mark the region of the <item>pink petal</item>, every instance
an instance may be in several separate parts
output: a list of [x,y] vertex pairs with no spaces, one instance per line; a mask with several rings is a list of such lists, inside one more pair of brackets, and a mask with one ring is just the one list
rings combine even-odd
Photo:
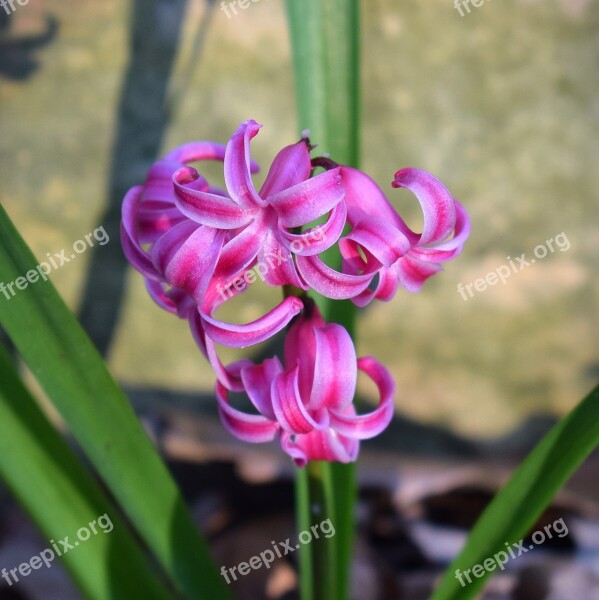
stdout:
[[203,299],[204,293],[213,274],[222,245],[225,232],[208,227],[199,226],[193,222],[186,221],[173,228],[156,242],[151,251],[154,265],[163,274],[166,281],[172,285],[185,290],[200,304]]
[[339,169],[334,169],[320,174],[294,186],[286,189],[268,198],[270,205],[275,208],[279,217],[280,227],[291,228],[303,226],[331,211],[343,199],[345,192],[344,188],[341,184],[341,178]]
[[303,313],[293,324],[285,336],[284,349],[285,369],[290,370],[299,365],[299,389],[301,397],[309,398],[312,391],[317,350],[314,332],[317,328],[324,326],[324,321],[315,303],[307,302]]
[[322,295],[328,298],[335,299],[348,299],[356,296],[366,289],[373,277],[373,274],[353,275],[340,273],[329,267],[317,256],[297,256],[297,267],[300,274],[309,286]]
[[250,211],[229,199],[213,194],[194,189],[193,184],[197,179],[198,173],[190,167],[183,167],[172,176],[175,188],[176,204],[180,211],[189,218],[199,223],[213,227],[224,229],[230,229],[242,227],[250,222],[255,215],[255,211]]
[[286,453],[291,456],[295,464],[299,467],[303,467],[311,460],[319,460],[344,463],[354,462],[357,458],[359,450],[359,440],[338,435],[334,430],[329,428],[323,431],[315,430],[307,434],[295,435],[285,432],[281,432],[281,446]]
[[279,152],[273,161],[265,181],[260,191],[260,197],[265,198],[271,196],[308,179],[312,169],[309,149],[305,139],[284,148]]
[[253,404],[261,414],[273,421],[277,421],[272,405],[271,390],[271,386],[276,377],[283,372],[283,368],[278,357],[267,359],[260,365],[251,365],[241,371],[241,377],[245,391]]
[[315,429],[322,429],[328,426],[328,413],[324,411],[317,412],[314,419],[306,408],[299,392],[298,381],[299,368],[295,366],[293,370],[280,373],[273,382],[271,388],[272,406],[278,422],[282,429],[294,434],[306,433]]
[[468,215],[464,208],[455,200],[457,216],[454,237],[448,241],[431,247],[416,247],[412,249],[411,254],[416,258],[436,262],[442,262],[454,258],[460,254],[467,239],[470,233],[470,223]]
[[343,238],[345,244],[351,241],[363,247],[377,259],[380,263],[386,267],[390,266],[409,251],[411,247],[410,242],[402,232],[397,229],[394,225],[379,218],[367,217],[357,223],[349,234]]
[[411,168],[405,168],[396,172],[392,186],[396,188],[403,187],[415,194],[422,207],[424,218],[423,228],[420,238],[419,245],[424,245],[432,242],[444,240],[454,228],[456,219],[455,201],[445,186],[437,179],[427,172],[419,169]]
[[319,254],[334,245],[338,240],[343,231],[346,222],[347,212],[344,202],[339,202],[332,210],[329,217],[325,223],[309,229],[299,234],[294,234],[290,233],[285,230],[281,230],[280,233],[288,243],[291,250],[294,254],[306,256]]
[[178,307],[172,298],[168,296],[161,282],[145,278],[144,281],[149,294],[156,304],[168,312],[175,314],[178,314]]
[[[147,202],[143,201],[137,214],[137,228],[139,236],[139,240],[142,244],[147,243],[153,243],[165,233],[173,227],[187,219],[172,203],[168,208],[160,208],[156,206],[147,206],[154,201]],[[172,181],[168,180],[171,185],[172,192]]]
[[[207,141],[200,141],[184,144],[174,149],[163,157],[167,160],[175,161],[181,163],[188,163],[206,160],[211,160],[224,161],[226,150],[226,146],[215,142]],[[260,169],[258,164],[251,160],[250,165],[250,173],[257,173]]]
[[215,142],[207,141],[196,141],[184,144],[175,148],[165,155],[164,159],[180,163],[187,163],[204,160],[214,160],[223,161],[226,149],[224,145]]
[[269,232],[263,241],[262,246],[259,252],[256,270],[258,274],[267,284],[272,286],[291,285],[299,288],[306,289],[305,285],[298,275],[292,254],[278,238],[277,233]]
[[255,443],[267,442],[273,440],[277,433],[279,428],[278,424],[260,415],[253,415],[244,413],[232,407],[228,401],[228,390],[219,382],[216,383],[216,395],[219,412],[224,426],[228,431],[236,437],[246,442]]
[[[144,204],[160,202],[168,206],[173,206],[175,201],[173,181],[172,180],[173,176],[178,170],[184,166],[182,163],[168,160],[161,160],[152,164],[147,174],[144,184],[144,191],[143,196]],[[208,192],[209,184],[201,175],[197,174],[197,178],[194,182],[195,189]]]
[[358,368],[369,376],[375,383],[379,389],[380,399],[378,407],[368,415],[356,415],[353,406],[348,410],[342,411],[330,410],[331,427],[341,435],[359,439],[367,439],[377,436],[387,427],[393,416],[394,408],[393,401],[395,389],[395,385],[388,371],[372,357],[363,357],[358,360]]
[[302,301],[295,297],[288,297],[264,316],[250,323],[242,325],[227,323],[219,321],[207,314],[203,314],[205,332],[213,341],[231,347],[244,347],[256,344],[266,340],[286,326],[294,316],[298,314],[303,306]]
[[228,143],[225,156],[224,171],[225,183],[230,196],[240,206],[248,208],[265,206],[266,204],[255,190],[251,177],[250,140],[255,137],[262,126],[251,119],[241,124]]
[[340,325],[332,323],[323,326],[314,330],[316,349],[314,365],[314,375],[309,404],[310,410],[325,408],[334,409],[342,409],[350,405],[354,398],[357,380],[356,354],[353,342],[348,332]]
[[437,263],[425,262],[412,257],[411,255],[407,255],[398,261],[396,268],[398,272],[398,277],[401,284],[405,289],[411,292],[419,292],[425,281],[430,277],[438,272],[443,270],[441,266]]
[[148,255],[141,247],[137,233],[137,214],[143,191],[141,185],[130,189],[127,193],[123,201],[122,207],[121,240],[124,253],[127,259],[133,267],[145,276],[153,279],[157,279],[158,275]]
[[352,227],[366,217],[372,217],[382,220],[390,226],[394,226],[403,230],[407,228],[381,189],[373,179],[360,170],[343,166],[341,172],[343,185],[346,190],[345,199],[348,212],[348,219]]
[[254,364],[248,359],[243,359],[225,367],[218,356],[214,343],[211,339],[207,337],[203,325],[201,316],[197,308],[190,312],[188,318],[193,338],[203,355],[207,358],[215,373],[219,382],[228,389],[235,392],[243,392],[244,388],[241,376],[242,370]]
[[260,219],[256,219],[248,225],[223,246],[216,270],[216,276],[222,278],[225,282],[225,288],[232,282],[252,265],[263,243],[264,238],[266,234],[265,227]]

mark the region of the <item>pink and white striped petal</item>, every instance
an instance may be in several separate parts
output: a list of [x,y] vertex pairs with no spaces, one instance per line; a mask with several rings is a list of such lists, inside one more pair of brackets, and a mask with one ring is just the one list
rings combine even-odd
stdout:
[[226,323],[218,320],[206,313],[202,314],[204,328],[207,336],[215,342],[226,346],[242,348],[263,342],[282,329],[299,313],[303,306],[301,300],[295,297],[287,297],[279,305],[260,318],[248,324],[238,324]]
[[354,275],[341,273],[328,266],[317,256],[297,256],[296,262],[299,273],[309,286],[322,295],[328,298],[339,300],[352,298],[356,296],[366,289],[372,280],[373,274]]
[[279,430],[278,424],[261,415],[248,414],[238,410],[231,406],[228,399],[228,390],[219,382],[216,383],[216,393],[217,403],[221,419],[225,427],[229,432],[240,440],[252,443],[261,443],[271,441],[275,438]]
[[197,172],[190,167],[184,167],[176,171],[173,177],[177,208],[190,219],[200,224],[222,229],[233,229],[245,226],[256,216],[256,211],[247,209],[231,200],[221,196],[195,189],[194,184],[198,176]]
[[352,404],[340,411],[332,409],[330,413],[331,427],[341,435],[359,439],[367,439],[377,436],[389,425],[393,416],[394,408],[393,402],[395,390],[395,385],[388,371],[372,357],[363,357],[358,360],[358,369],[364,372],[372,379],[379,389],[380,398],[378,407],[370,413],[365,415],[355,415],[355,409]]

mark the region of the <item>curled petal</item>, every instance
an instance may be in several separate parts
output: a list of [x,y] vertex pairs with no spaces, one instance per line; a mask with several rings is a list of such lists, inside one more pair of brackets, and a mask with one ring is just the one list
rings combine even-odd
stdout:
[[268,313],[262,317],[250,323],[242,325],[227,323],[219,321],[207,314],[202,315],[204,328],[207,336],[215,342],[231,347],[244,347],[256,344],[266,340],[286,326],[294,316],[298,314],[303,306],[302,301],[295,297],[288,297]]
[[202,300],[206,289],[214,271],[224,237],[224,232],[209,227],[199,226],[193,222],[186,221],[176,226],[158,240],[151,250],[154,266],[161,272],[168,283],[176,287],[186,290],[199,304]]
[[430,277],[438,272],[443,270],[441,266],[437,263],[426,262],[413,257],[409,254],[398,261],[395,267],[397,269],[399,281],[404,288],[411,292],[419,292],[425,281]]
[[363,357],[358,360],[358,368],[369,376],[379,388],[380,400],[378,407],[370,413],[365,415],[355,415],[355,409],[351,405],[343,411],[330,410],[331,427],[341,435],[359,439],[369,439],[381,433],[389,424],[393,416],[394,407],[393,400],[395,389],[395,385],[388,371],[372,357]]
[[[143,202],[147,206],[151,203],[161,202],[166,205],[173,206],[175,201],[173,181],[172,180],[174,173],[184,166],[182,163],[168,160],[161,160],[152,164],[149,170],[144,183]],[[203,191],[208,191],[209,187],[208,182],[198,173],[194,183],[194,188]]]
[[290,370],[299,365],[299,389],[301,397],[309,400],[313,385],[317,349],[314,332],[318,328],[324,326],[325,322],[316,306],[307,302],[304,312],[293,324],[285,336],[284,349],[285,369]]
[[262,126],[253,120],[248,120],[240,125],[238,129],[233,135],[227,145],[224,164],[224,174],[226,187],[231,197],[238,205],[248,208],[265,206],[266,204],[255,190],[251,177],[250,141],[256,135]]
[[190,311],[188,319],[193,338],[201,352],[206,357],[216,374],[218,381],[224,386],[231,391],[240,392],[244,391],[241,375],[242,370],[254,364],[248,359],[243,359],[228,366],[224,366],[219,358],[213,341],[206,336],[199,311],[194,306],[195,310]]
[[354,298],[352,298],[352,302],[359,307],[363,307],[369,304],[375,298],[384,302],[392,300],[396,293],[399,286],[399,278],[397,264],[389,268],[382,268],[379,273],[379,281],[374,290],[368,289],[363,292]]
[[[158,203],[151,201],[147,202],[143,201],[137,213],[137,228],[139,237],[139,241],[143,244],[148,243],[153,243],[160,237],[172,228],[187,219],[172,202],[161,208]],[[172,180],[169,181],[172,189]]]
[[223,423],[227,430],[236,437],[244,441],[254,443],[268,442],[274,439],[280,427],[274,422],[261,415],[253,415],[241,412],[230,405],[228,399],[228,390],[219,382],[216,383],[216,395],[219,412]]
[[396,188],[402,187],[408,189],[416,196],[422,207],[424,218],[423,228],[418,245],[424,245],[432,242],[444,240],[454,228],[456,219],[455,200],[445,186],[437,179],[427,172],[419,169],[411,168],[405,168],[396,172],[392,186]]
[[277,356],[266,360],[259,365],[252,365],[245,368],[241,371],[241,377],[245,391],[253,404],[261,414],[265,416],[271,420],[276,421],[276,417],[272,406],[271,389],[271,385],[277,376],[283,372],[283,368]]
[[152,279],[157,279],[158,275],[153,265],[149,256],[141,247],[137,232],[137,214],[143,191],[140,185],[129,190],[123,201],[122,208],[121,239],[123,250],[126,257],[133,267],[145,276]]
[[329,217],[325,223],[309,229],[299,234],[293,234],[282,229],[281,234],[287,242],[292,252],[298,255],[306,256],[319,254],[331,247],[337,242],[344,229],[347,215],[346,207],[344,202],[339,202],[332,210]]
[[406,254],[411,249],[411,243],[405,235],[390,223],[378,218],[368,217],[358,222],[349,234],[340,241],[340,248],[350,243],[357,244],[366,250],[380,262],[383,266],[388,267]]
[[224,161],[226,147],[224,145],[210,141],[194,141],[178,146],[165,155],[164,159],[181,163],[187,163],[204,160],[211,160]]
[[341,410],[352,404],[355,392],[357,380],[356,355],[354,345],[349,334],[340,324],[327,324],[314,330],[316,349],[314,365],[314,375],[309,404],[309,409],[314,410],[324,408]]
[[196,189],[193,185],[198,176],[197,171],[189,167],[183,167],[173,174],[177,207],[184,215],[198,223],[221,229],[232,229],[245,226],[251,221],[255,213],[239,205],[227,198]]
[[305,225],[331,211],[333,207],[343,200],[345,190],[341,183],[341,176],[338,168],[323,173],[284,190],[269,198],[269,203],[276,210],[279,217],[279,223],[281,227],[292,228]]
[[147,291],[156,304],[168,312],[175,314],[179,312],[175,302],[166,292],[161,282],[154,280],[145,278],[144,280]]
[[223,247],[218,262],[215,275],[221,278],[226,282],[225,287],[229,287],[229,284],[247,269],[254,261],[263,243],[265,235],[264,226],[259,219],[256,219],[235,235]]
[[297,267],[300,274],[309,286],[322,295],[328,298],[335,299],[347,299],[355,297],[367,288],[373,277],[373,274],[354,275],[341,273],[328,266],[317,256],[297,256]]
[[316,418],[313,418],[306,408],[299,392],[298,379],[299,367],[296,366],[293,370],[282,373],[276,377],[271,386],[272,406],[278,422],[283,430],[296,434],[308,433],[314,429],[324,429],[328,424],[328,411],[317,411]]
[[433,262],[442,262],[454,258],[460,254],[467,239],[470,233],[470,223],[468,215],[464,208],[455,200],[456,210],[456,221],[454,237],[448,241],[431,247],[416,247],[412,249],[411,254],[416,258]]
[[281,436],[281,447],[293,460],[298,467],[303,467],[311,460],[319,460],[344,463],[354,462],[358,456],[359,448],[359,439],[343,437],[330,428],[323,430],[314,430],[307,434],[295,435],[282,431]]
[[297,142],[284,148],[279,152],[273,161],[265,181],[260,191],[260,196],[263,198],[276,194],[309,178],[311,171],[311,160],[308,145],[304,139]]

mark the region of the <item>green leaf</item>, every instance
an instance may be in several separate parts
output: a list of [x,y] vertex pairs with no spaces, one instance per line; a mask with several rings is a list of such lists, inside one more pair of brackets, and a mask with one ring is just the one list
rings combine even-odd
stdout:
[[[77,532],[86,527],[92,534],[90,538],[54,560],[63,563],[86,597],[96,600],[130,600],[136,597],[151,600],[167,600],[172,597],[151,566],[141,547],[134,539],[116,508],[82,465],[63,439],[49,422],[20,380],[12,365],[5,349],[0,344],[0,475],[33,518],[48,541],[45,547],[54,552],[50,540],[55,540],[60,551],[63,547],[58,541],[69,535],[69,545],[78,540]],[[93,522],[97,534],[92,533],[88,525]],[[45,553],[45,557],[51,567],[51,554]],[[9,570],[19,565],[2,565]],[[17,571],[16,576],[20,582],[21,576]],[[15,579],[9,574],[10,580],[15,583]],[[29,576],[36,576],[33,570]],[[82,531],[81,537],[88,535]]]
[[[181,496],[165,465],[147,437],[126,398],[107,370],[105,364],[80,326],[49,281],[39,281],[12,295],[0,293],[0,323],[6,330],[31,370],[122,508],[177,587],[188,598],[214,600],[230,596],[211,559],[207,545],[198,533]],[[4,211],[0,207],[0,281],[9,284],[36,267],[37,262]]]
[[465,600],[475,597],[483,586],[488,572],[480,579],[471,576],[473,582],[462,587],[456,577],[456,568],[463,572],[505,550],[505,543],[512,544],[517,542],[527,534],[558,491],[595,447],[599,444],[599,385],[574,409],[553,428],[529,455],[513,475],[508,483],[496,496],[479,519],[471,533],[463,550],[446,571],[441,583],[430,600]]
[[[286,0],[292,42],[299,130],[309,129],[312,143],[318,144],[318,154],[330,153],[333,160],[341,164],[358,167],[360,142],[360,13],[358,0]],[[343,600],[348,597],[348,580],[353,540],[355,495],[356,497],[355,464],[312,463],[303,471],[298,471],[296,484],[298,527],[303,530],[310,526],[313,517],[331,518],[337,534],[329,540],[317,540],[302,548],[300,555],[301,600]],[[355,307],[348,301],[335,302],[312,293],[326,321],[342,324],[353,336],[355,328]],[[325,262],[340,271],[340,256],[333,249],[323,254]]]

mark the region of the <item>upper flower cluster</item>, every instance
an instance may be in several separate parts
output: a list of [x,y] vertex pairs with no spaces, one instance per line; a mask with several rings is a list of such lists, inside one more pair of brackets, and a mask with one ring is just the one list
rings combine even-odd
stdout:
[[[259,192],[251,177],[259,169],[250,156],[250,143],[261,127],[253,119],[241,124],[226,146],[210,142],[197,142],[178,147],[152,166],[143,185],[130,190],[123,201],[122,244],[128,260],[144,276],[149,293],[161,307],[188,320],[195,340],[217,374],[217,399],[224,424],[239,438],[261,442],[279,435],[283,447],[299,465],[311,459],[350,461],[357,456],[358,440],[378,434],[388,423],[392,415],[393,383],[386,370],[371,357],[357,359],[351,338],[340,325],[325,324],[315,306],[302,295],[286,296],[276,307],[252,323],[232,324],[215,318],[215,311],[225,302],[245,291],[251,279],[244,275],[254,267],[269,264],[257,272],[269,286],[292,286],[300,291],[313,290],[331,299],[350,299],[360,307],[376,299],[391,300],[400,285],[416,292],[428,277],[441,270],[441,263],[459,254],[470,230],[465,211],[438,180],[418,168],[397,171],[392,186],[409,189],[421,204],[424,220],[421,234],[411,230],[393,208],[380,188],[365,174],[322,157],[312,159],[310,142],[305,138],[279,151]],[[287,326],[303,310],[287,334],[284,367],[276,357],[258,366],[246,359],[225,367],[216,353],[215,343],[238,348],[262,342]],[[380,407],[368,416],[357,416],[352,403],[358,369],[371,376],[381,391]],[[188,163],[209,160],[223,161],[226,191],[215,187]],[[227,391],[246,391],[259,414],[242,414],[228,403]],[[322,253],[336,244],[343,258],[340,272],[323,263]]]

